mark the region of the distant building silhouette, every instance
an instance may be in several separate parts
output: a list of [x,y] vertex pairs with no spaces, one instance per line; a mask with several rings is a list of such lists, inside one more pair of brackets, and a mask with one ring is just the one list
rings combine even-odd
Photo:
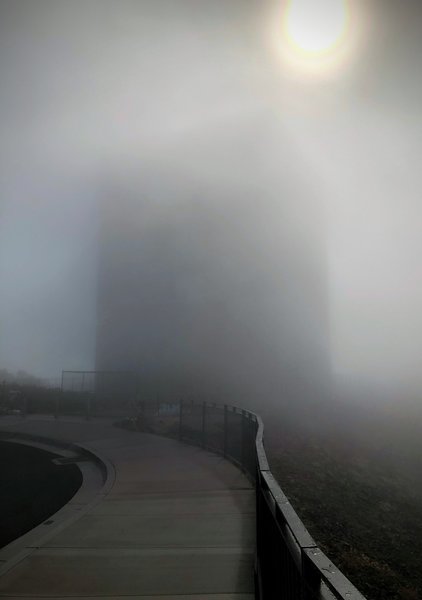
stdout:
[[193,395],[205,399],[253,406],[264,401],[271,403],[309,402],[327,393],[329,377],[325,258],[321,237],[323,233],[317,195],[289,150],[279,142],[280,132],[266,132],[258,135],[252,130],[234,137],[220,134],[219,139],[194,147],[182,146],[156,159],[141,160],[134,166],[113,165],[103,183],[103,194],[98,295],[97,369],[133,369],[138,371],[144,398],[160,394],[162,399]]

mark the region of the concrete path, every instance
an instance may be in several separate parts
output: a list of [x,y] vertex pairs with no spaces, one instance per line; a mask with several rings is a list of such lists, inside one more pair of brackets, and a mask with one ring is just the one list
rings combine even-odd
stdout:
[[92,475],[87,489],[76,496],[73,508],[65,506],[63,519],[46,534],[42,526],[37,528],[38,533],[31,532],[0,552],[0,561],[4,560],[0,582],[0,598],[81,598],[119,598],[136,597],[145,600],[175,599],[184,600],[253,600],[254,492],[247,478],[230,463],[211,453],[158,436],[124,431],[105,421],[87,422],[66,420],[1,418],[0,430],[21,432],[83,445],[101,457],[108,466],[106,483]]

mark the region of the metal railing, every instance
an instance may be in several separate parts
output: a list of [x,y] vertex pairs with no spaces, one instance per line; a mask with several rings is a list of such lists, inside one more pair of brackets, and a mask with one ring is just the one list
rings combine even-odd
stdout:
[[[240,467],[254,482],[256,491],[256,552],[255,569],[256,595],[259,600],[366,600],[363,596],[319,548],[298,516],[270,470],[264,447],[264,427],[260,417],[249,411],[226,405],[221,405],[205,402],[181,401],[177,404],[167,405],[167,410],[162,410],[160,402],[151,411],[151,405],[140,405],[140,423],[141,427],[176,437],[181,441],[188,442],[222,455]],[[173,416],[173,425],[166,430],[167,412]]]
[[63,415],[84,415],[88,419],[97,416],[125,416],[126,424],[136,429],[172,437],[201,447],[223,456],[243,470],[254,483],[256,492],[256,550],[255,569],[256,597],[261,600],[366,600],[363,596],[327,557],[317,545],[298,516],[270,470],[264,447],[264,428],[261,418],[252,412],[235,407],[207,402],[184,401],[172,402],[138,402],[132,401],[122,405],[120,394],[112,394],[116,401],[103,401],[99,394],[71,393],[63,389],[54,411],[57,418]]

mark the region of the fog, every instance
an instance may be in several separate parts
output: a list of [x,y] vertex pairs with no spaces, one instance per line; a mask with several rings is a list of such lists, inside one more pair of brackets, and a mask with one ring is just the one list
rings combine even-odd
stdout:
[[259,403],[293,398],[311,401],[343,395],[338,389],[371,390],[371,398],[418,397],[422,388],[419,363],[422,345],[421,224],[419,157],[421,149],[421,86],[419,74],[421,10],[416,2],[356,2],[355,39],[346,60],[328,73],[308,73],[283,60],[273,38],[281,4],[248,0],[207,1],[14,0],[0,2],[0,287],[0,367],[12,371],[22,369],[44,378],[58,377],[62,369],[139,369],[148,384],[184,392],[190,382],[192,392]]

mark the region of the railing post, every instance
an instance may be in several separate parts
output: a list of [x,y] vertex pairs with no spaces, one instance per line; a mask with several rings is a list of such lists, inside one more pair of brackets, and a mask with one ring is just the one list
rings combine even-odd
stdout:
[[301,550],[302,574],[301,581],[302,587],[301,596],[301,600],[313,600],[319,597],[319,595],[321,584],[321,574],[318,568],[316,568],[307,555],[303,548]]
[[179,439],[181,442],[182,438],[182,426],[183,408],[183,400],[181,397],[180,401],[179,410]]
[[257,460],[255,491],[255,510],[256,514],[255,519],[255,532],[256,536],[255,549],[255,589],[257,600],[263,600],[264,596],[263,589],[262,572],[261,574],[262,543],[261,538],[262,534],[261,519],[262,521],[261,500],[261,487],[260,474]]
[[206,402],[204,401],[202,405],[202,448],[205,448],[206,444]]
[[245,473],[246,469],[245,467],[246,447],[246,426],[245,428],[246,410],[242,410],[241,417],[241,461],[242,469]]
[[223,450],[223,454],[225,458],[227,456],[228,442],[228,407],[225,403],[224,408],[224,435]]

